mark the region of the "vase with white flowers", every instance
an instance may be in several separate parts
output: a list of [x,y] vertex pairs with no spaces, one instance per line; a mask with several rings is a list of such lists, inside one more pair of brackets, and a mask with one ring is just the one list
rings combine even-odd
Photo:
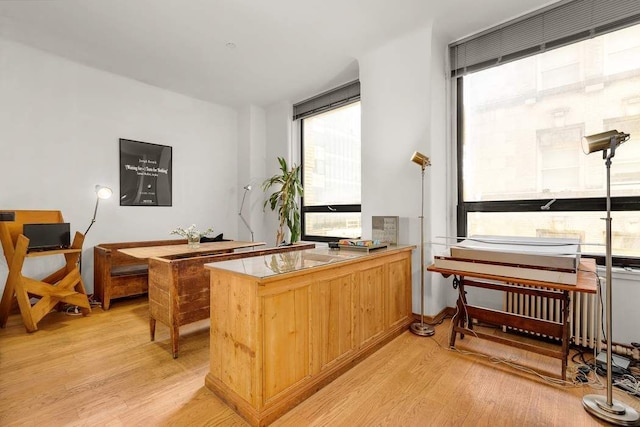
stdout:
[[169,233],[179,235],[187,239],[189,249],[190,248],[198,248],[200,245],[200,239],[208,235],[214,231],[213,226],[204,231],[198,231],[195,224],[193,224],[186,228],[178,227]]

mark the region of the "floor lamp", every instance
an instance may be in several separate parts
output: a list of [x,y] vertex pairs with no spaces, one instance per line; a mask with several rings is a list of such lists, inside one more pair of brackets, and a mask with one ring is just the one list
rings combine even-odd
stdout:
[[411,161],[421,166],[422,179],[421,194],[420,236],[420,253],[421,257],[420,261],[421,281],[421,315],[420,322],[414,322],[410,327],[411,332],[419,336],[430,336],[434,335],[435,331],[432,327],[424,322],[424,267],[425,263],[424,258],[424,180],[426,167],[431,165],[429,157],[426,156],[416,151],[411,157]]
[[[84,233],[85,238],[95,222],[99,203],[100,199],[108,199],[112,196],[112,192],[111,188],[105,186],[97,185],[95,187],[96,198],[96,202],[92,219],[88,227]],[[80,255],[78,265],[79,263],[79,271],[82,272],[82,255]]]
[[618,425],[632,426],[640,425],[640,418],[636,410],[621,402],[613,400],[612,391],[612,282],[611,272],[612,262],[612,244],[610,186],[610,174],[611,160],[615,154],[616,147],[629,139],[629,134],[614,130],[584,137],[582,141],[582,147],[585,154],[602,151],[606,167],[606,207],[607,211],[606,222],[606,337],[607,397],[597,394],[591,394],[583,396],[583,406],[591,414],[607,422]]
[[100,199],[108,199],[112,196],[112,192],[111,188],[99,185],[96,185],[95,188],[96,198],[96,202],[92,219],[87,229],[84,234],[85,237],[95,222],[99,203]]
[[243,187],[245,191],[244,192],[242,201],[240,209],[238,214],[241,219],[250,232],[251,236],[251,242],[254,242],[254,233],[252,229],[249,224],[244,217],[243,218],[242,211],[243,207],[247,193],[252,189],[251,185],[247,185]]

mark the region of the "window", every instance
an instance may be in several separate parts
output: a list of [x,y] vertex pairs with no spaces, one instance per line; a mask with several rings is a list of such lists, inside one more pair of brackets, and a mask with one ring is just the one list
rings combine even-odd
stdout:
[[357,238],[361,236],[361,149],[360,102],[358,101],[334,109],[301,119],[302,161],[302,179],[304,191],[302,202],[302,240],[331,241],[340,238]]
[[[463,235],[497,235],[578,237],[592,245],[583,247],[583,253],[601,258],[605,252],[605,223],[606,169],[602,157],[598,152],[587,156],[582,152],[581,141],[583,136],[615,129],[631,134],[631,139],[617,149],[611,168],[612,224],[614,261],[620,265],[640,265],[640,24],[630,25],[626,22],[625,27],[591,38],[586,38],[546,51],[473,71],[469,67],[460,73],[459,64],[453,64],[458,106],[458,234]],[[555,199],[549,210],[540,209]]]
[[301,202],[302,230],[302,239],[313,241],[334,241],[340,238],[356,238],[361,236],[361,166],[360,81],[354,81],[296,104],[293,106],[294,120],[299,120],[300,126],[302,181],[304,192]]

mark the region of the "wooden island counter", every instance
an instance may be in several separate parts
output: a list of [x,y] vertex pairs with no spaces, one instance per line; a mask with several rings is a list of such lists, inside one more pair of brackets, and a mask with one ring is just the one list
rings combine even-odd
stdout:
[[221,262],[204,265],[210,272],[211,297],[210,369],[204,384],[253,425],[262,426],[270,423],[405,330],[413,320],[411,308],[411,253],[415,246],[393,246],[367,253],[349,250],[332,251],[327,248],[310,249]]

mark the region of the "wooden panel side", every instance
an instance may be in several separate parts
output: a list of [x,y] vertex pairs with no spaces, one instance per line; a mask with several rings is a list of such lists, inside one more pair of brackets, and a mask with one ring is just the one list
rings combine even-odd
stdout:
[[121,297],[143,294],[148,291],[148,279],[147,275],[138,275],[134,276],[115,276],[110,278],[110,299]]
[[105,302],[105,293],[110,284],[110,251],[104,249],[96,246],[94,248],[94,294],[100,302]]
[[204,264],[211,261],[209,261],[211,257],[201,257],[170,261],[177,271],[176,279],[177,283],[175,291],[175,297],[177,300],[177,318],[180,325],[183,325],[208,318],[210,310],[210,294],[209,271],[204,268]]
[[406,257],[400,260],[389,263],[385,286],[386,312],[386,328],[392,327],[397,324],[402,323],[411,315],[411,293],[410,260]]
[[357,346],[365,345],[369,341],[373,339],[385,330],[384,314],[384,270],[383,266],[377,266],[359,272],[358,288],[358,297],[355,309],[357,322],[359,329],[359,335],[355,336]]
[[117,250],[111,250],[111,263],[112,267],[119,266],[126,266],[135,265],[146,266],[146,259],[142,259],[130,256],[121,252]]
[[170,327],[171,312],[171,297],[170,293],[172,277],[170,264],[161,260],[149,259],[149,276],[148,281],[149,287],[148,291],[149,295],[149,312],[152,317]]
[[263,298],[264,322],[263,332],[264,388],[264,396],[265,402],[297,383],[309,374],[309,313],[308,304],[310,288],[306,287]]
[[310,349],[311,369],[312,373],[317,373],[327,365],[352,350],[354,346],[352,331],[352,274],[347,274],[333,279],[319,282],[311,286],[310,306],[309,310],[310,316],[309,326],[310,330]]
[[211,274],[210,282],[212,291],[210,301],[211,312],[210,347],[210,375],[219,379],[223,385],[249,403],[254,407],[258,408],[261,395],[259,391],[260,385],[256,363],[258,324],[257,320],[258,312],[256,290],[256,285],[253,280],[220,271]]

